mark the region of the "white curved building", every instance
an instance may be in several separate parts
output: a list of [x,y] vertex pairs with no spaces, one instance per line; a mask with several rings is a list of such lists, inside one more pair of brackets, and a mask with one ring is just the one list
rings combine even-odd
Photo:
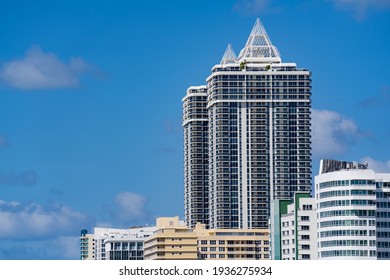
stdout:
[[367,165],[358,164],[350,162],[327,160],[321,160],[320,173],[315,179],[315,192],[317,204],[318,259],[388,259],[390,250],[389,241],[390,225],[390,204],[389,200],[390,188],[386,186],[390,180],[390,174],[380,173],[367,169]]

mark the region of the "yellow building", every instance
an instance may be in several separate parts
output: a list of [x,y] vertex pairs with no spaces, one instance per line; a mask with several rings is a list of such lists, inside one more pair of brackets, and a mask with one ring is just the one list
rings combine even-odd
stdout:
[[269,233],[268,229],[206,229],[206,225],[198,223],[194,229],[189,229],[184,223],[180,222],[178,217],[170,217],[166,218],[158,218],[156,222],[157,230],[154,235],[145,240],[144,251],[144,260],[192,260],[199,259],[212,260],[216,259],[233,260],[250,260],[269,259]]
[[155,234],[145,240],[144,247],[144,260],[196,260],[198,256],[197,251],[197,236],[192,229],[188,229],[185,224],[179,221],[179,217],[171,217],[157,218],[156,223],[157,230],[156,230]]
[[198,237],[198,259],[215,260],[213,259],[236,260],[250,260],[269,259],[270,255],[269,250],[269,229],[205,229],[205,225],[197,223],[195,230]]

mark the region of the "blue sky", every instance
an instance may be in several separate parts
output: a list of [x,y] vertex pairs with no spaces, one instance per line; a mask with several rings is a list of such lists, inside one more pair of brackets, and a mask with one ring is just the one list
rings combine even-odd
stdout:
[[193,1],[17,1],[0,1],[0,259],[78,259],[78,237],[81,227],[91,229],[95,226],[122,227],[151,224],[157,216],[183,216],[183,151],[181,120],[181,100],[189,86],[204,84],[212,66],[219,62],[229,42],[237,54],[243,47],[257,17],[261,19],[274,45],[278,47],[284,62],[296,62],[298,66],[312,71],[313,129],[313,173],[317,172],[319,158],[323,157],[345,160],[367,161],[377,171],[390,172],[390,113],[390,0],[329,0],[295,1],[239,0]]

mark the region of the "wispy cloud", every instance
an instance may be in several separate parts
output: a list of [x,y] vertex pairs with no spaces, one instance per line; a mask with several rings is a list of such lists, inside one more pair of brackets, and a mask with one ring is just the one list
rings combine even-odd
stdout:
[[362,133],[358,129],[357,125],[353,120],[341,115],[337,112],[325,110],[318,110],[312,109],[312,138],[313,158],[319,159],[317,158],[331,157],[345,153],[350,145],[362,137]]
[[367,156],[367,157],[362,158],[360,162],[364,163],[368,163],[368,168],[371,169],[375,170],[377,172],[384,172],[389,173],[390,171],[390,160],[384,161],[380,161],[376,160],[371,157]]
[[52,195],[60,197],[64,195],[65,193],[66,192],[62,190],[54,187],[52,187],[49,189],[49,193]]
[[357,104],[359,105],[357,106],[364,108],[376,108],[383,107],[387,109],[390,105],[390,86],[383,86],[378,94],[371,96]]
[[174,124],[170,121],[165,121],[163,124],[163,133],[165,134],[169,134],[173,133],[176,127],[174,127]]
[[383,11],[390,10],[390,0],[326,0],[333,3],[337,9],[344,10],[350,12],[358,20],[363,20],[367,15],[368,11],[374,11],[378,12]]
[[164,135],[177,134],[181,134],[182,132],[182,119],[168,120],[169,119],[165,120],[161,123],[162,129],[162,134]]
[[144,213],[146,202],[147,204],[147,198],[144,196],[139,194],[128,192],[121,192],[115,197],[115,201],[120,211],[119,215],[122,220],[140,219],[144,217],[145,215],[145,211]]
[[31,170],[27,170],[29,171],[23,171],[19,173],[15,173],[14,171],[10,171],[7,173],[0,172],[0,184],[4,185],[13,186],[31,186],[36,184],[38,179],[38,176],[36,172]]
[[153,152],[157,154],[167,154],[176,153],[176,149],[170,146],[166,145],[158,145],[153,148]]
[[59,236],[51,239],[39,240],[20,240],[16,241],[0,240],[0,260],[74,260],[79,259],[79,238],[78,234],[73,236]]
[[162,123],[161,128],[162,126],[162,133],[161,131],[162,136],[153,148],[152,151],[157,154],[167,154],[176,153],[175,143],[174,145],[170,142],[175,139],[177,135],[181,135],[182,131],[181,121],[176,121],[166,120]]
[[83,228],[92,224],[92,219],[85,214],[74,210],[67,206],[56,203],[44,206],[34,203],[24,203],[13,201],[4,201],[0,200],[0,219],[1,223],[0,232],[0,239],[19,240],[29,240],[49,238],[60,236],[66,236],[71,235]]
[[269,0],[238,0],[235,5],[234,4],[233,10],[244,15],[248,15],[249,16],[262,14],[272,12],[278,12],[282,10],[283,10],[283,8],[279,6],[277,7],[271,4],[272,2]]
[[246,13],[259,14],[257,13],[265,12],[269,7],[269,0],[238,0],[234,7],[234,10],[239,12]]
[[5,147],[9,145],[8,139],[6,135],[2,134],[0,134],[0,147]]
[[4,64],[0,70],[0,79],[8,86],[24,90],[48,89],[65,88],[70,88],[79,86],[79,79],[82,74],[91,70],[91,68],[81,57],[72,57],[68,63],[66,63],[60,60],[55,54],[42,51],[39,46],[34,46],[28,50],[24,58],[10,61]]
[[134,223],[138,223],[142,224],[148,222],[150,218],[150,214],[146,207],[148,200],[146,196],[136,193],[128,192],[124,191],[126,192],[121,192],[116,195],[112,202],[104,206],[103,213],[103,218],[108,221],[102,221],[103,224],[108,224],[111,226],[123,226],[127,227]]

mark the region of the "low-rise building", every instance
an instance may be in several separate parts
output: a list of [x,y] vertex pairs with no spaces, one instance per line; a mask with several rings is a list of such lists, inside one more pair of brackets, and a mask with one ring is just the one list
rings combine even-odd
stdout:
[[92,259],[101,260],[194,260],[200,259],[207,260],[219,259],[232,260],[252,260],[269,259],[270,250],[269,241],[269,229],[206,229],[206,225],[198,223],[193,230],[188,228],[185,223],[177,217],[165,217],[157,218],[155,227],[125,229],[103,228],[94,228],[94,234],[90,235],[89,239],[93,245],[91,250]]
[[154,227],[134,227],[127,229],[106,228],[94,227],[94,234],[88,234],[87,230],[82,230],[80,240],[80,255],[82,260],[144,260],[144,240],[148,237],[153,234],[156,228]]
[[198,259],[211,260],[219,259],[230,260],[252,260],[269,259],[269,229],[206,229],[206,225],[198,223],[194,229],[198,239]]
[[187,227],[183,221],[180,221],[178,216],[174,217],[169,217],[157,218],[156,223],[157,228],[154,234],[145,240],[145,260],[197,260],[197,236],[195,232]]
[[80,259],[83,260],[93,260],[95,256],[94,255],[94,235],[92,234],[88,234],[88,230],[84,229],[81,230],[80,241]]
[[293,200],[274,200],[271,204],[271,211],[272,215],[270,219],[271,239],[271,258],[275,260],[310,260],[317,259],[316,217],[315,204],[315,199],[311,197],[309,193],[295,192]]

